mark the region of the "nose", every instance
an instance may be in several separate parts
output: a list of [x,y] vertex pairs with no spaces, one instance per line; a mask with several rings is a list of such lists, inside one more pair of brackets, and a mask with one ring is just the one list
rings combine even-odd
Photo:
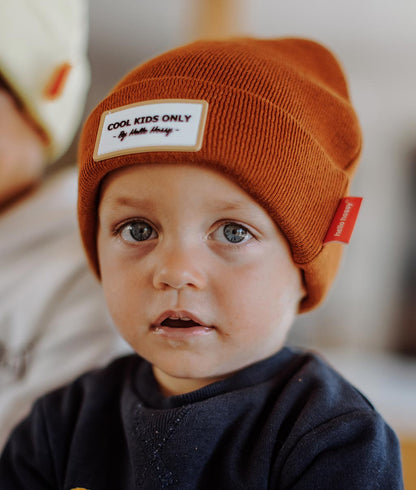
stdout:
[[196,289],[203,289],[206,284],[206,275],[204,271],[204,263],[201,256],[194,250],[178,245],[174,247],[167,247],[167,249],[159,253],[156,259],[156,264],[153,276],[153,286],[157,289],[162,289],[171,288],[179,290],[186,287]]

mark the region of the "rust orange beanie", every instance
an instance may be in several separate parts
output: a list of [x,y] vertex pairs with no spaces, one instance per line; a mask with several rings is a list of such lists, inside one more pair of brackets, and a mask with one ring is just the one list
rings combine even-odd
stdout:
[[215,168],[233,179],[268,211],[288,240],[294,261],[303,273],[307,294],[300,306],[300,312],[311,309],[321,302],[333,281],[341,255],[342,246],[337,243],[322,244],[341,199],[347,195],[351,178],[356,166],[361,147],[360,127],[349,97],[347,85],[342,70],[334,56],[324,47],[312,41],[292,38],[269,40],[244,38],[222,41],[202,41],[172,50],[147,62],[130,72],[93,111],[84,125],[79,146],[79,198],[78,209],[81,234],[91,266],[99,277],[99,268],[96,245],[98,193],[103,176],[118,168],[144,163],[188,163]]

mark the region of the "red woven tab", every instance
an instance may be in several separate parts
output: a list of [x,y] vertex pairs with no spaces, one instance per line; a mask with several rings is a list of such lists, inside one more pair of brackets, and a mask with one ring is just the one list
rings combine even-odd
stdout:
[[324,244],[335,241],[347,244],[349,243],[356,221],[360,208],[363,199],[359,197],[346,197],[341,200],[324,241]]

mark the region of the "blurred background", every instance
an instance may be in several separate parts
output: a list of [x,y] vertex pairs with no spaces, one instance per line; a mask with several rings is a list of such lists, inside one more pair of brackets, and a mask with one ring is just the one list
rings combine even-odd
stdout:
[[[351,244],[346,247],[342,268],[328,301],[317,311],[300,317],[291,334],[289,343],[316,348],[367,395],[399,434],[405,448],[404,459],[416,463],[416,395],[416,35],[415,27],[416,7],[414,0],[352,0],[348,2],[336,0],[294,0],[283,2],[272,0],[172,0],[168,1],[90,0],[90,56],[92,81],[86,109],[86,115],[121,77],[134,66],[164,51],[197,38],[248,35],[264,37],[297,36],[312,38],[325,44],[338,55],[347,73],[352,99],[360,118],[364,135],[364,151],[351,193],[364,199]],[[75,160],[76,142],[62,160]]]

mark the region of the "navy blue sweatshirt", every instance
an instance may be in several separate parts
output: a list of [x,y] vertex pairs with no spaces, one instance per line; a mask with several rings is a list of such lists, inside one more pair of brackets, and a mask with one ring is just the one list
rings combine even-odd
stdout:
[[365,397],[318,357],[285,348],[274,356],[244,369],[229,378],[188,394],[166,398],[160,393],[149,364],[135,354],[119,359],[106,368],[85,375],[67,387],[55,391],[37,401],[30,415],[13,433],[0,459],[0,489],[5,490],[72,489],[78,487],[93,490],[222,489],[226,490],[301,489],[395,490],[403,488],[398,440],[395,435]]

